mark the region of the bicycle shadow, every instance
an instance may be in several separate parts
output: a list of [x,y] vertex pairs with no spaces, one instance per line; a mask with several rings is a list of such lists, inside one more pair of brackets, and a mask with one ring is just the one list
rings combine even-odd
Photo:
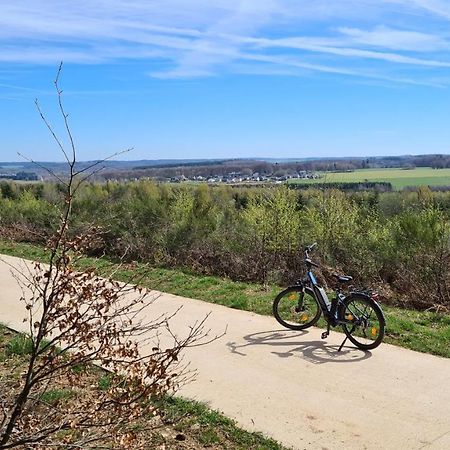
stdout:
[[[281,358],[285,358],[299,356],[315,364],[334,363],[350,363],[359,362],[372,357],[372,352],[358,349],[350,344],[344,346],[340,352],[338,351],[340,344],[331,344],[321,340],[305,340],[293,341],[293,339],[299,338],[309,335],[308,331],[295,332],[282,329],[254,333],[243,336],[243,343],[229,342],[226,344],[232,353],[242,356],[248,356],[242,349],[253,346],[266,346],[274,348],[271,353]],[[341,339],[345,339],[344,334]]]

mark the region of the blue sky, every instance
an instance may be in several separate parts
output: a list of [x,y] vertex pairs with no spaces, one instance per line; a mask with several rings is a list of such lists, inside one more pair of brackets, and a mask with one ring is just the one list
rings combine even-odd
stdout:
[[77,0],[0,0],[0,161],[18,160],[17,151],[37,160],[62,160],[34,106],[36,97],[57,131],[61,130],[53,83],[60,60],[65,62],[60,82],[81,160],[95,159],[129,147],[135,148],[124,159],[261,157],[357,156],[399,154],[450,153],[450,0],[213,0]]

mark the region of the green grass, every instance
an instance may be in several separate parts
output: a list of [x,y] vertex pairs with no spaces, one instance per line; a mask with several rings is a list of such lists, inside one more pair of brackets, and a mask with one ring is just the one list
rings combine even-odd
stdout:
[[[123,268],[117,272],[115,277],[120,280],[127,280],[132,274],[142,278],[140,282],[143,286],[178,295],[189,297],[238,309],[250,311],[265,315],[272,315],[272,300],[281,288],[277,286],[272,286],[265,288],[258,284],[238,282],[212,276],[204,276],[177,269],[154,268],[139,264],[134,269]],[[450,316],[428,312],[420,312],[386,305],[382,305],[387,321],[385,342],[410,349],[450,358]],[[8,254],[36,260],[45,261],[45,252],[42,248],[28,244],[0,241],[0,253]],[[105,259],[99,260],[91,258],[86,258],[81,261],[80,268],[91,266],[96,266],[100,274],[108,274],[114,267],[114,263]],[[324,322],[322,318],[318,325],[324,327]]]
[[70,398],[76,394],[71,390],[69,389],[52,389],[45,392],[40,395],[40,400],[44,402],[49,404],[54,405],[62,401],[63,400]]
[[[6,351],[5,349],[7,355],[14,355],[23,356],[28,355],[32,353],[33,345],[32,341],[28,335],[22,334],[17,334],[10,340],[6,346]],[[48,340],[43,339],[40,344],[39,348],[42,349],[48,345]],[[62,349],[56,347],[54,351],[58,352]]]
[[111,386],[111,375],[110,375],[106,373],[102,375],[101,375],[99,379],[98,380],[98,388],[105,391],[109,389]]
[[23,334],[17,334],[7,343],[6,348],[6,355],[15,355],[22,356],[30,354],[32,351],[32,343],[31,339],[27,336]]
[[291,183],[311,184],[322,183],[349,182],[362,182],[366,181],[373,182],[377,181],[390,182],[396,190],[409,186],[431,185],[429,186],[450,185],[450,169],[440,169],[424,168],[422,167],[409,170],[388,168],[384,169],[359,169],[352,172],[325,172],[321,173],[322,177],[314,180],[302,180],[300,179],[290,180]]
[[[182,433],[190,434],[195,433],[198,441],[206,447],[214,445],[218,445],[222,447],[227,441],[231,441],[234,445],[234,449],[275,450],[281,450],[284,448],[274,440],[266,438],[261,434],[248,432],[237,427],[234,421],[224,416],[219,412],[210,409],[204,404],[175,397],[167,397],[157,405],[162,413],[165,422],[176,424],[175,429]],[[195,428],[191,427],[195,424]]]
[[387,335],[385,339],[386,342],[415,350],[449,358],[450,356],[450,316],[428,312],[423,312],[383,306],[387,319]]

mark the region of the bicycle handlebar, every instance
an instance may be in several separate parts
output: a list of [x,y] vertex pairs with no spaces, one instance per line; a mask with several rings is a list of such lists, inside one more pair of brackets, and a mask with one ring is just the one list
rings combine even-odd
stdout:
[[309,252],[313,250],[317,245],[317,241],[309,246],[306,247],[305,252],[305,262],[308,266],[309,265],[319,268],[320,266],[312,261],[309,257]]
[[315,242],[309,246],[306,247],[305,251],[309,252],[313,250],[317,245],[317,242]]

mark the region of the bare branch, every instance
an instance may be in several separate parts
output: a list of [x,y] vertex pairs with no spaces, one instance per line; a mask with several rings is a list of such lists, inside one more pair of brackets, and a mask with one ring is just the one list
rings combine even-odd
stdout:
[[62,180],[58,175],[47,167],[46,167],[38,162],[33,160],[34,159],[29,158],[21,153],[19,152],[17,152],[19,156],[32,163],[44,170],[48,172],[51,176],[57,179],[61,184],[66,185],[68,184]]
[[74,172],[74,176],[77,176],[103,163],[116,157],[129,152],[133,150],[133,148],[127,148],[129,149],[122,150],[112,154],[109,156],[97,161],[86,167],[78,171]]

